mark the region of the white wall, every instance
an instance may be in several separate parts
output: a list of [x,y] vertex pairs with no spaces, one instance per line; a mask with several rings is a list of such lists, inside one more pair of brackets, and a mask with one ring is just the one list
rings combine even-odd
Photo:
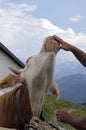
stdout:
[[11,72],[8,68],[9,66],[13,66],[19,68],[21,68],[16,62],[7,55],[6,56],[6,52],[5,54],[1,49],[0,52],[0,80],[5,76]]

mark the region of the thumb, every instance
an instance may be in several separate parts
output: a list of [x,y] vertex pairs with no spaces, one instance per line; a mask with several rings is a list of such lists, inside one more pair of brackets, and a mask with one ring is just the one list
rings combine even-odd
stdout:
[[58,47],[60,49],[65,49],[62,45],[61,43]]

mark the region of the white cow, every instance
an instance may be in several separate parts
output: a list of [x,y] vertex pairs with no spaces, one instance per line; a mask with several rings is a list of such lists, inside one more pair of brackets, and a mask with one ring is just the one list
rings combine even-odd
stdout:
[[13,71],[15,73],[20,75],[20,80],[23,84],[24,82],[28,85],[27,86],[30,100],[31,108],[33,116],[35,116],[39,117],[41,112],[42,106],[47,94],[49,89],[51,89],[48,87],[52,84],[53,80],[54,66],[57,52],[59,51],[59,43],[56,41],[55,40],[53,36],[50,36],[46,38],[45,39],[43,43],[43,45],[40,52],[37,55],[33,56],[31,57],[33,58],[29,59],[29,62],[27,59],[27,64],[26,64],[24,69],[21,70],[10,67],[9,67],[11,71]]

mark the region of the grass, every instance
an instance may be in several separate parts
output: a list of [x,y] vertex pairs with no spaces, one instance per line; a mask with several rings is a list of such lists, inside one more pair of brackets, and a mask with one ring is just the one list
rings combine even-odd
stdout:
[[44,103],[43,108],[44,116],[47,122],[51,122],[55,124],[58,124],[69,130],[74,130],[72,127],[66,124],[59,122],[57,122],[55,114],[56,110],[61,109],[71,113],[73,115],[77,117],[81,116],[86,115],[86,106],[77,104],[72,102],[61,99],[57,100],[56,98],[55,100],[55,97],[51,95],[48,95]]

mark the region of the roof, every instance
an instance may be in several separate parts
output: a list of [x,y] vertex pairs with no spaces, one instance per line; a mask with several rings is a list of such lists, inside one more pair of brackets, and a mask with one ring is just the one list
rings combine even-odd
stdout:
[[22,62],[9,50],[0,42],[0,50],[2,50],[11,58],[19,65],[23,68],[25,66],[23,62]]

